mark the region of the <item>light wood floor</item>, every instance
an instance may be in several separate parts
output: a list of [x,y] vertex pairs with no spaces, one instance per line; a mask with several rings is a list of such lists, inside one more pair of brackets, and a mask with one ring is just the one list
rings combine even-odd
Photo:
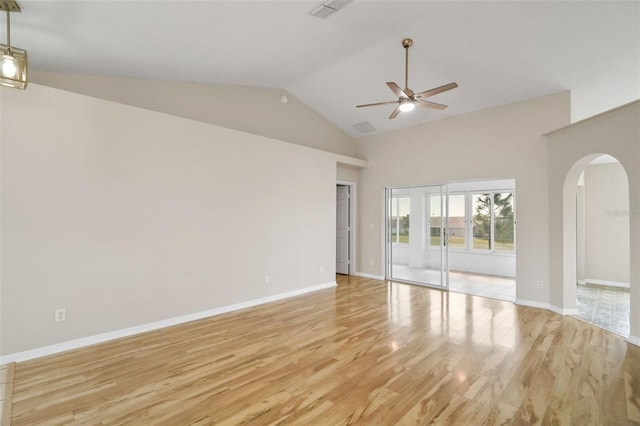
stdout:
[[576,319],[500,301],[401,284],[388,283],[352,277],[339,277],[339,287],[216,317],[15,365],[12,425],[80,424],[187,425],[229,424],[372,425],[418,424],[471,425],[492,424],[597,425],[640,424],[640,350],[620,337]]

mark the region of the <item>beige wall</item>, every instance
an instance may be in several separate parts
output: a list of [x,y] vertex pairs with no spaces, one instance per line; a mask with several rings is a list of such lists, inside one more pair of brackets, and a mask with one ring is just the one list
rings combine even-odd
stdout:
[[635,102],[570,126],[547,135],[549,146],[549,201],[550,237],[549,258],[552,304],[565,310],[576,309],[576,188],[581,173],[590,162],[602,154],[609,154],[619,160],[627,175],[629,185],[630,269],[631,304],[630,315],[630,341],[640,345],[640,307],[637,303],[640,299],[640,101]]
[[[569,92],[564,92],[545,97],[474,113],[361,139],[358,143],[361,154],[369,160],[369,168],[360,171],[359,238],[358,271],[374,275],[384,275],[383,260],[383,195],[385,186],[405,186],[437,184],[468,180],[515,179],[517,195],[517,299],[542,304],[549,303],[548,286],[548,259],[546,255],[548,247],[547,186],[547,147],[542,134],[569,124],[570,119]],[[434,111],[417,111],[414,113],[438,114]],[[536,284],[539,280],[546,284],[540,290]]]
[[336,176],[338,181],[357,183],[359,179],[359,172],[361,167],[356,168],[356,167],[340,164],[338,164],[337,169],[337,174]]
[[[251,134],[32,84],[26,91],[0,90],[2,204],[0,354],[8,354],[331,282],[335,280],[335,203],[336,157],[320,151]],[[67,321],[54,324],[54,310],[66,307]],[[270,275],[270,282],[265,285],[264,275]]]
[[[354,156],[356,152],[355,142],[352,138],[292,95],[280,89],[253,87],[217,85],[187,82],[124,78],[91,75],[36,72],[30,74],[31,81],[39,84],[157,111],[268,137],[348,156]],[[286,95],[288,100],[286,104],[281,103],[281,95]]]
[[626,174],[623,167],[618,163],[589,165],[585,170],[584,176],[585,190],[585,249],[584,280],[608,281],[628,285],[630,268],[629,260],[629,187]]

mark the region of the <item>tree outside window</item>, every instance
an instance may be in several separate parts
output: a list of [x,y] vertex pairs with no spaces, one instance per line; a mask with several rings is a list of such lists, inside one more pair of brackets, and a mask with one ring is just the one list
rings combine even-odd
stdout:
[[514,249],[515,238],[514,227],[513,193],[494,193],[494,250],[512,252]]
[[511,252],[514,250],[515,235],[514,230],[513,192],[503,192],[501,193],[485,193],[472,195],[472,202],[474,207],[473,226],[473,248],[475,249]]

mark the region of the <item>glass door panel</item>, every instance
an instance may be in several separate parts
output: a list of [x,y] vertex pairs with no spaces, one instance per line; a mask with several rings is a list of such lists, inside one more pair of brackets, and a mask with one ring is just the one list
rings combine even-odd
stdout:
[[386,236],[387,270],[387,278],[395,280],[442,288],[448,286],[448,203],[445,185],[403,188],[388,188],[386,192],[387,212]]

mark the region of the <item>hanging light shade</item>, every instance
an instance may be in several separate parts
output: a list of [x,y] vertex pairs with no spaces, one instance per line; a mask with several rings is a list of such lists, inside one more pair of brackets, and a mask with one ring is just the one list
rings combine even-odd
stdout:
[[25,50],[11,46],[10,35],[10,12],[20,12],[20,8],[15,1],[8,1],[0,0],[0,9],[6,12],[6,40],[7,44],[0,44],[0,85],[14,88],[25,89],[27,84],[27,52]]

